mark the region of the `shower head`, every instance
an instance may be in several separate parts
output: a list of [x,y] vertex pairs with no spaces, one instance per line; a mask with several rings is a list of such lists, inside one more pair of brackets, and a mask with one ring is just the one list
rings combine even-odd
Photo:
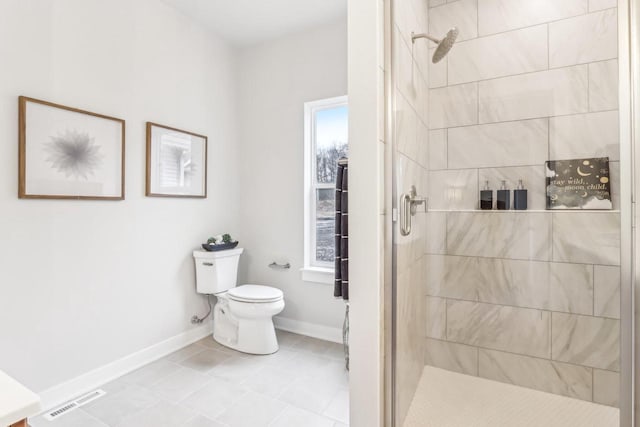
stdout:
[[453,26],[447,33],[443,39],[437,39],[425,33],[416,34],[414,33],[411,34],[412,42],[415,43],[415,40],[419,38],[426,38],[432,41],[438,45],[434,53],[432,60],[433,63],[437,63],[443,59],[446,56],[453,46],[458,36],[459,32],[457,28]]

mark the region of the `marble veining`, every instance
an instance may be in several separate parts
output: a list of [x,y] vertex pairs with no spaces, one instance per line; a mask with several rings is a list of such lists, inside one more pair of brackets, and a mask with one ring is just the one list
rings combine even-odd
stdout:
[[429,31],[437,37],[442,37],[451,28],[455,26],[459,29],[459,41],[465,40],[477,37],[477,0],[458,0],[445,5],[429,10]]
[[549,261],[551,257],[551,216],[545,213],[481,212],[453,212],[448,215],[447,222],[447,250],[449,254],[458,255]]
[[555,160],[597,157],[608,157],[612,161],[620,159],[618,110],[602,112],[554,117],[550,118],[550,158]]
[[620,213],[606,212],[596,213],[578,212],[572,213],[564,212],[562,213],[553,213],[553,261],[608,265],[620,265]]
[[589,0],[589,10],[590,12],[607,9],[617,7],[617,0]]
[[447,151],[447,129],[440,129],[438,130],[429,131],[428,136],[428,148],[429,146],[428,155],[429,157],[428,162],[429,170],[438,170],[447,169],[448,156]]
[[616,372],[594,369],[593,376],[593,385],[594,389],[593,398],[594,402],[606,405],[617,407],[619,406],[620,384],[620,374]]
[[478,175],[476,170],[470,169],[463,169],[461,170],[447,170],[433,171],[429,172],[429,207],[432,209],[476,209],[478,206]]
[[618,108],[618,59],[591,63],[589,65],[589,110],[594,111],[613,110]]
[[448,149],[449,167],[457,169],[464,168],[477,168],[528,165],[542,165],[548,156],[548,119],[538,119],[452,128],[448,129]]
[[617,54],[617,9],[612,9],[605,10],[555,22],[549,23],[549,66],[553,68],[616,58]]
[[619,371],[619,344],[620,326],[618,320],[587,316],[574,315],[554,312],[552,316],[552,359],[597,368]]
[[592,369],[585,367],[536,358],[489,350],[479,349],[479,376],[493,380],[585,400],[591,400],[592,392]]
[[548,22],[583,14],[587,12],[587,0],[478,0],[478,22],[480,35],[492,34]]
[[426,339],[425,364],[447,370],[470,375],[478,375],[478,349],[475,347],[450,342],[431,339]]
[[598,316],[615,318],[620,319],[620,267],[604,266],[595,265],[594,278],[594,314]]
[[511,75],[543,70],[548,69],[547,32],[547,25],[541,25],[520,30],[459,42],[450,53],[448,59],[448,85],[457,84]]
[[551,314],[545,311],[479,303],[463,301],[447,300],[447,339],[455,342],[539,357],[549,358],[551,354],[550,341]]
[[573,67],[563,68],[495,79],[479,82],[479,123],[486,123],[561,115],[583,113],[588,111],[588,65],[581,65]]
[[427,297],[426,306],[427,321],[426,322],[426,336],[430,338],[442,339],[446,339],[446,300],[434,297]]
[[476,301],[478,298],[478,284],[479,280],[478,273],[480,269],[478,265],[480,261],[476,258],[472,257],[462,257],[431,255],[427,255],[427,284],[426,289],[427,295],[468,300]]
[[435,129],[476,124],[478,119],[478,91],[477,82],[440,88],[429,90],[429,123],[430,129]]

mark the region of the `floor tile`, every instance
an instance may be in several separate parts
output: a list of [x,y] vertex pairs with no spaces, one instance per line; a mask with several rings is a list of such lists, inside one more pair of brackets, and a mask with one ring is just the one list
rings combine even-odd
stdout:
[[324,355],[331,347],[331,343],[325,341],[310,337],[304,337],[296,343],[293,347],[294,350],[309,352],[318,355]]
[[335,422],[334,421],[322,416],[296,407],[288,406],[276,419],[270,426],[271,427],[333,427]]
[[326,351],[321,355],[334,359],[341,360],[341,361],[345,360],[345,352],[343,344],[333,343],[329,343]]
[[198,415],[187,422],[180,427],[228,427],[223,424],[200,415]]
[[215,367],[232,357],[230,354],[220,351],[212,349],[207,349],[183,360],[178,363],[182,366],[205,373],[210,371]]
[[280,330],[276,330],[277,337],[280,348],[290,348],[295,347],[296,344],[303,339],[303,336]]
[[295,406],[320,414],[327,408],[339,389],[335,384],[326,383],[320,378],[304,378],[295,381],[280,394],[279,399]]
[[216,419],[218,421],[233,427],[267,427],[283,411],[286,405],[282,402],[253,392],[250,392],[242,398]]
[[220,415],[233,404],[247,394],[247,389],[232,382],[217,378],[213,378],[208,384],[183,399],[180,403],[192,409],[209,418],[214,419]]
[[128,374],[121,378],[122,381],[131,384],[135,384],[143,387],[147,387],[151,386],[160,380],[180,369],[180,366],[167,360],[161,359]]
[[224,379],[232,381],[242,381],[258,372],[262,367],[258,359],[253,357],[232,357],[219,364],[209,371],[208,374]]
[[100,387],[106,395],[51,422],[39,417],[30,420],[33,427],[257,427],[263,426],[278,427],[346,427],[338,421],[349,418],[345,411],[348,407],[348,374],[344,367],[341,345],[285,332],[277,331],[281,346],[279,351],[270,355],[252,355],[241,353],[218,344],[210,336]]
[[201,340],[196,342],[196,344],[207,347],[207,348],[212,349],[233,355],[242,355],[243,353],[237,351],[223,345],[214,340],[211,335]]
[[194,343],[175,352],[165,357],[166,360],[173,362],[179,362],[188,358],[206,349],[207,347],[198,343]]
[[183,406],[162,401],[153,406],[124,419],[115,427],[174,427],[179,426],[191,419],[196,415],[193,411]]
[[276,397],[288,386],[296,379],[298,378],[298,374],[289,371],[289,370],[282,368],[268,366],[251,376],[241,383],[245,387],[253,391],[267,396]]
[[107,424],[104,423],[80,409],[76,409],[60,417],[53,421],[49,421],[42,416],[40,416],[29,419],[29,423],[31,427],[107,427]]
[[116,426],[120,421],[137,413],[157,403],[159,399],[156,395],[147,389],[135,385],[131,385],[116,393],[108,394],[93,401],[81,407],[82,410],[110,426]]
[[159,396],[172,402],[178,402],[197,390],[203,387],[211,381],[211,377],[205,375],[196,371],[187,368],[183,368],[161,380],[149,389]]
[[323,413],[323,415],[343,423],[349,423],[349,393],[347,389],[342,389],[336,394],[327,408]]

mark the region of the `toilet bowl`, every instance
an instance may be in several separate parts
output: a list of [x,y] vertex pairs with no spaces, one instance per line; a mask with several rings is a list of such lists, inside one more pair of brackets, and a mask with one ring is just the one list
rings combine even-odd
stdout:
[[193,255],[196,267],[196,287],[198,293],[216,296],[217,301],[213,309],[213,338],[221,344],[242,352],[254,354],[270,354],[278,351],[278,345],[272,318],[283,310],[285,305],[284,298],[282,291],[274,287],[251,284],[236,286],[238,261],[243,249],[236,249],[214,252],[194,251]]
[[278,344],[272,317],[278,314],[283,310],[285,305],[282,290],[267,286],[248,284],[231,289],[215,296],[219,299],[214,308],[214,331],[213,336],[216,341],[224,345],[242,352],[254,354],[270,354],[278,351]]

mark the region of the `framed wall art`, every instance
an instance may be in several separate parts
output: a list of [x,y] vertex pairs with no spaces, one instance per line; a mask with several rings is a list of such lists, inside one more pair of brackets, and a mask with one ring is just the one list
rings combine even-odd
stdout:
[[125,196],[125,178],[124,174],[125,148],[125,121],[116,118],[22,96],[19,99],[19,198],[118,200],[123,200]]
[[608,158],[586,158],[588,159],[556,160],[546,162],[546,179],[547,209],[583,209],[606,210],[612,209],[610,174]]
[[190,132],[148,122],[146,131],[147,141],[146,168],[146,196],[206,198],[207,194],[207,137]]

